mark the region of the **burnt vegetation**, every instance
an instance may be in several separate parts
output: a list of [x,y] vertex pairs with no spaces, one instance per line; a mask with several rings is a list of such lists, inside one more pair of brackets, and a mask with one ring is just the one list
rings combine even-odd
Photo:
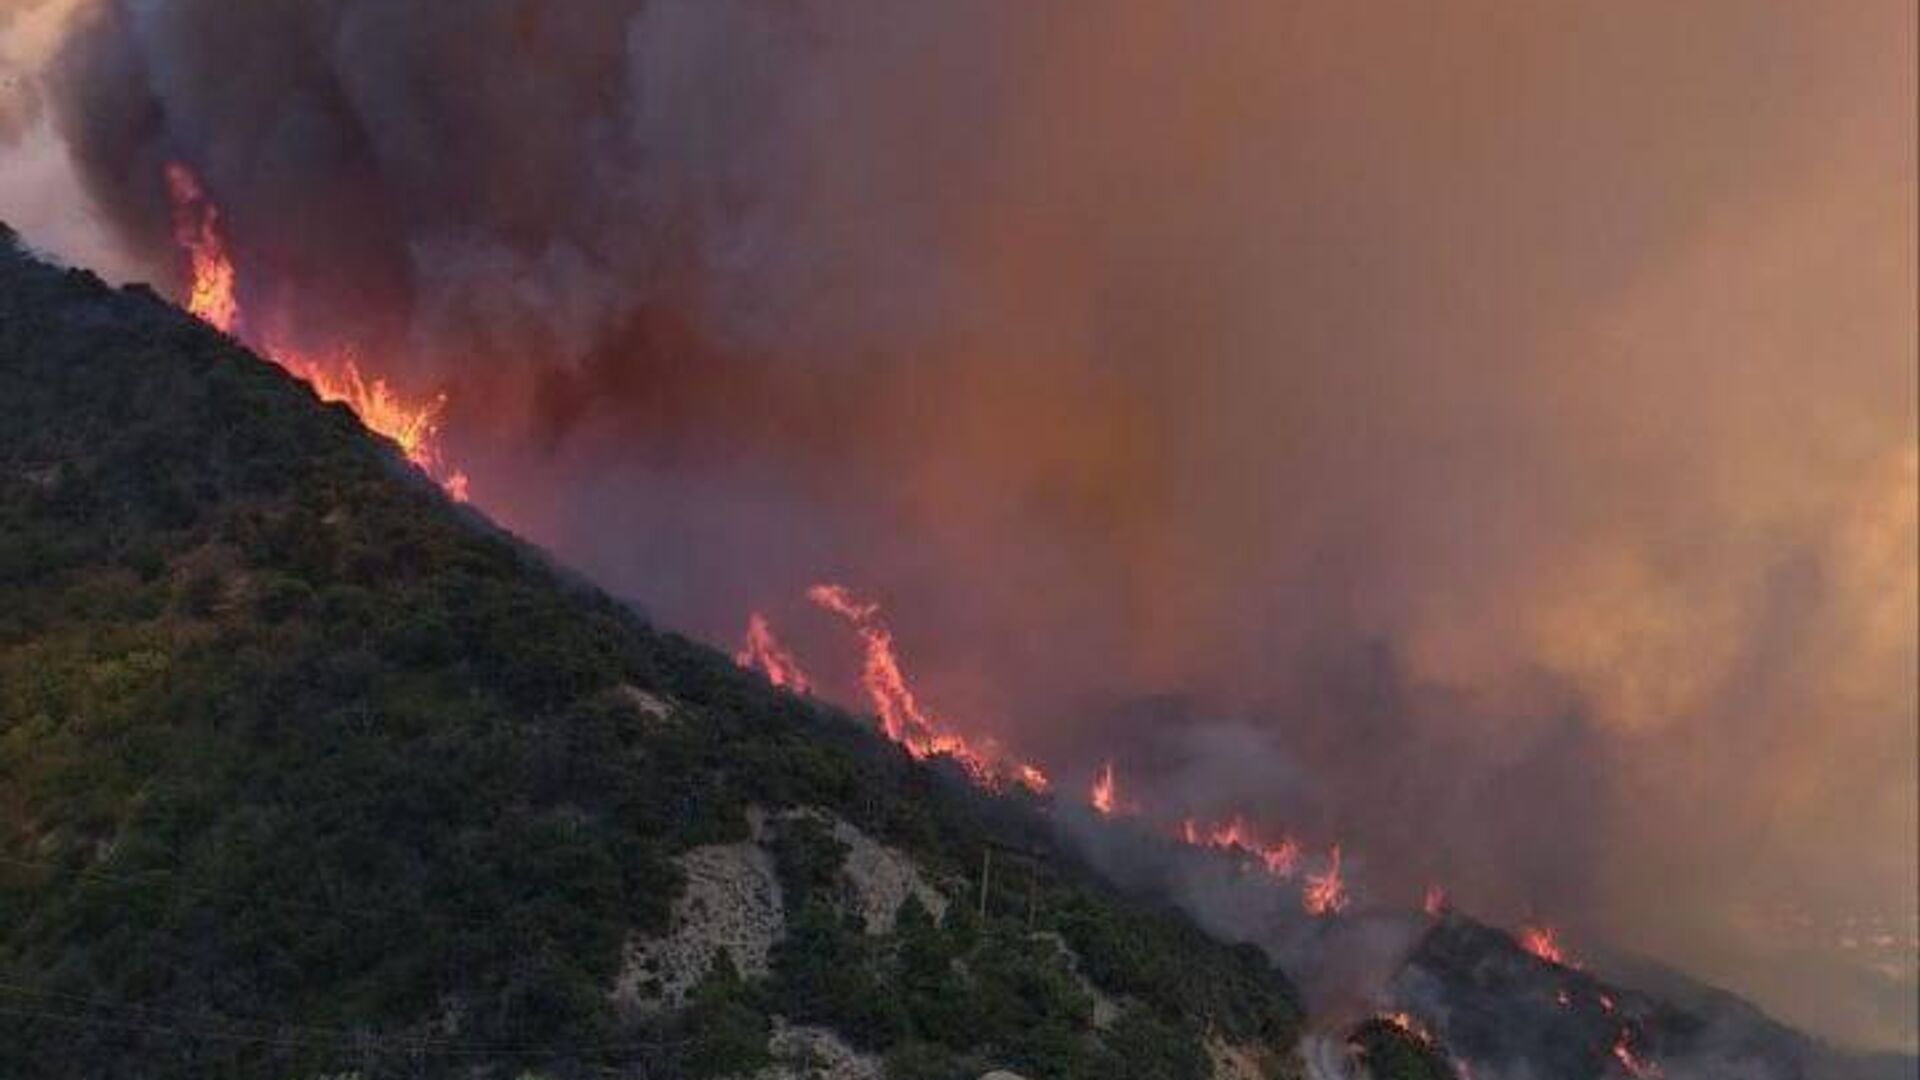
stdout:
[[[773,1016],[830,1026],[902,1077],[959,1077],[1002,1066],[1036,1078],[1205,1076],[1204,1036],[1288,1046],[1300,1013],[1286,980],[1255,951],[1218,946],[1166,910],[1107,891],[1054,844],[1030,806],[980,795],[937,768],[917,766],[855,719],[766,686],[713,650],[660,630],[445,497],[346,412],[145,291],[38,264],[0,233],[0,917],[0,1075],[109,1077],[633,1075],[653,1078],[741,1074],[764,1064]],[[864,935],[833,894],[842,852],[823,830],[783,829],[775,845],[790,926],[762,980],[716,965],[681,1012],[645,1018],[621,1011],[609,995],[627,940],[663,930],[682,880],[673,856],[697,845],[745,840],[747,807],[826,807],[945,879],[970,881],[987,843],[1043,853],[1046,872],[994,883],[982,905],[959,900],[941,923],[911,902],[891,935]],[[1123,1003],[1119,1019],[1096,1026],[1088,986]]]

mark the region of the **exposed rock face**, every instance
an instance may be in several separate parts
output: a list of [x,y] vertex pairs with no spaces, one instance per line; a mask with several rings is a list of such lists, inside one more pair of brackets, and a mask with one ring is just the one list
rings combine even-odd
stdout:
[[1080,957],[1060,934],[1052,932],[1042,932],[1031,935],[1034,940],[1046,943],[1058,951],[1082,990],[1089,996],[1093,1003],[1092,1022],[1096,1028],[1105,1029],[1111,1026],[1119,1017],[1122,1011],[1121,1003],[1112,998],[1086,977],[1082,970]]
[[924,880],[913,860],[903,852],[875,841],[847,822],[834,818],[826,818],[832,821],[832,835],[849,849],[842,873],[864,922],[865,932],[870,935],[888,934],[894,930],[899,911],[908,896],[914,896],[938,924],[942,921],[949,904],[946,897]]
[[775,1029],[769,1040],[768,1049],[776,1063],[754,1073],[751,1080],[883,1080],[884,1069],[879,1057],[859,1053],[849,1046],[832,1030],[815,1026],[791,1025],[776,1020]]
[[[724,954],[744,978],[767,976],[772,947],[785,936],[785,909],[775,865],[764,843],[771,822],[756,808],[748,813],[752,840],[747,843],[698,847],[677,858],[685,875],[685,887],[674,903],[669,930],[664,936],[631,942],[613,992],[615,1000],[645,1013],[669,1010],[684,1006],[688,992],[707,974],[716,958]],[[876,841],[834,814],[805,808],[779,816],[809,818],[829,825],[833,836],[849,849],[840,877],[868,935],[891,934],[906,898],[915,897],[938,922],[950,905],[945,896],[926,881],[909,855]],[[807,1037],[803,1034],[790,1036],[796,1046]],[[782,1029],[802,1033],[811,1029]]]
[[1260,1047],[1256,1045],[1239,1045],[1228,1042],[1216,1035],[1205,1040],[1205,1047],[1211,1066],[1213,1080],[1267,1080],[1267,1073],[1261,1063]]
[[673,907],[668,934],[631,943],[613,992],[616,1000],[645,1012],[679,1008],[719,955],[725,953],[743,978],[767,975],[770,951],[785,935],[785,915],[780,887],[770,855],[758,843],[707,846],[693,849],[678,858],[685,875],[685,888]]
[[640,713],[656,721],[665,721],[671,718],[675,709],[674,702],[630,684],[622,684],[613,691],[621,699]]

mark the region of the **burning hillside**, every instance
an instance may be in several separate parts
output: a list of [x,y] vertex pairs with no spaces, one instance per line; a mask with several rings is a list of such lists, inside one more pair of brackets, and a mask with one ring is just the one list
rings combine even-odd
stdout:
[[368,429],[397,443],[409,460],[437,481],[455,500],[468,498],[468,476],[445,462],[439,433],[447,402],[445,395],[410,401],[395,391],[381,374],[366,375],[350,352],[319,356],[265,340],[252,333],[237,298],[237,273],[222,236],[219,210],[190,168],[178,162],[168,162],[164,171],[168,194],[173,203],[174,235],[185,259],[188,276],[183,307],[221,331],[242,337],[311,387],[323,401],[345,403]]
[[[1591,963],[1609,945],[1666,956],[1840,1039],[1913,1047],[1917,912],[1916,496],[1911,4],[1640,0],[1556,13],[1493,3],[1430,19],[1327,0],[1192,6],[1125,0],[1094,21],[1047,7],[683,0],[248,0],[20,0],[0,7],[0,207],[48,251],[100,251],[345,406],[441,485],[660,621],[733,650],[776,685],[860,706],[913,758],[949,758],[982,784],[1173,843],[1272,892],[1310,927],[1402,907],[1554,922]],[[1748,911],[1797,913],[1791,937]]]

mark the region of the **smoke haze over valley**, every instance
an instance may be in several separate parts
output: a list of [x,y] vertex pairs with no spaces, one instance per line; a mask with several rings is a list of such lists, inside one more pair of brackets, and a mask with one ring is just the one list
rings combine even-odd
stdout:
[[1340,841],[1361,904],[1413,908],[1436,880],[1463,909],[1506,923],[1551,919],[1580,947],[1652,956],[1752,997],[1782,1018],[1852,1045],[1913,1050],[1920,922],[1916,717],[1915,12],[1904,2],[1375,6],[1115,0],[1100,7],[711,0],[432,3],[391,0],[0,0],[0,215],[46,252],[179,295],[188,281],[164,172],[186,162],[219,208],[250,330],[313,351],[349,349],[410,394],[447,394],[443,437],[481,508],[659,619],[729,648],[762,610],[828,695],[854,701],[860,653],[807,586],[842,580],[879,599],[922,698],[1080,790],[1112,760],[1122,793],[1170,814],[1283,823],[1316,849]]

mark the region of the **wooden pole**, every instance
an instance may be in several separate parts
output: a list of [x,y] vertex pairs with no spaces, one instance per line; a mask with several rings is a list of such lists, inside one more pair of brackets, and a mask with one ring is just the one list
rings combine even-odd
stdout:
[[1029,858],[1029,864],[1028,927],[1029,932],[1033,931],[1036,925],[1038,860]]

